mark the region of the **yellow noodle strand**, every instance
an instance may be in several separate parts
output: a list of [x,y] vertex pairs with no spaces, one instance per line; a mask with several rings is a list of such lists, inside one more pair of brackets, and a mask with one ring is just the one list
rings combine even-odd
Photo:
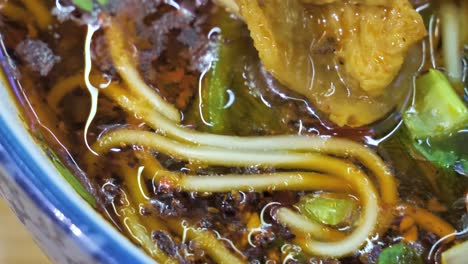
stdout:
[[217,135],[200,132],[181,127],[160,115],[157,111],[152,111],[136,100],[117,85],[114,84],[103,92],[118,103],[124,110],[142,117],[152,128],[157,130],[174,138],[195,144],[231,149],[264,150],[262,151],[276,150],[312,152],[317,152],[335,155],[342,157],[353,157],[357,159],[375,175],[379,183],[382,201],[390,207],[397,204],[398,198],[397,187],[392,173],[379,156],[374,153],[368,148],[360,144],[350,140],[333,137],[288,135],[282,136],[242,137]]
[[[126,187],[124,190],[129,196],[131,202],[136,203],[132,209],[130,206],[122,211],[123,216],[121,217],[124,225],[130,234],[133,240],[142,246],[145,251],[158,261],[162,263],[178,263],[177,260],[169,256],[157,246],[149,234],[152,231],[145,228],[149,226],[158,230],[164,231],[166,229],[164,223],[162,223],[156,218],[141,217],[139,211],[135,212],[134,208],[140,209],[141,205],[148,203],[141,191],[137,178],[138,172],[134,169],[132,169],[127,166],[121,166],[121,171],[125,178]],[[144,221],[146,226],[141,225]]]
[[157,150],[165,154],[194,163],[201,163],[209,165],[236,166],[276,167],[294,169],[304,169],[327,173],[340,177],[351,183],[360,196],[363,207],[363,212],[360,220],[362,224],[357,227],[352,234],[339,242],[321,242],[309,239],[306,249],[316,254],[327,256],[341,256],[352,253],[360,247],[372,233],[377,224],[379,198],[376,194],[371,183],[365,174],[352,164],[339,159],[315,153],[296,153],[285,151],[270,151],[228,150],[206,146],[188,146],[148,131],[139,131],[123,129],[110,132],[99,139],[94,148],[97,152],[102,153],[113,147],[121,147],[133,145],[138,145]]
[[[340,192],[345,191],[350,192],[351,188],[348,183],[336,177],[316,173],[304,172],[289,172],[246,175],[229,174],[225,175],[195,176],[190,176],[180,173],[174,173],[166,170],[153,158],[141,153],[139,155],[145,165],[145,170],[149,171],[153,181],[157,182],[166,177],[170,177],[171,186],[187,192],[229,192],[233,190],[240,191],[254,192],[287,190],[292,191],[319,190],[338,191]],[[333,229],[319,223],[313,222],[306,218],[299,224],[293,225],[301,228],[301,232],[307,232],[313,237],[319,239],[337,240],[344,237],[344,234],[339,231]],[[283,222],[294,223],[298,221],[289,221],[286,220]]]
[[8,1],[2,5],[0,5],[0,13],[4,16],[16,22],[24,23],[25,22],[30,22],[31,20],[31,16],[22,8],[14,4],[10,1]]
[[65,95],[72,92],[75,88],[80,87],[85,87],[85,84],[82,72],[77,74],[73,75],[60,80],[52,87],[47,96],[47,100],[50,106],[51,106],[56,109],[57,109],[58,105]]
[[[223,263],[226,261],[225,263],[243,263],[242,261],[228,250],[224,246],[217,238],[207,231],[190,228],[187,233],[188,238],[195,242],[199,246],[205,250],[213,259],[224,260],[218,263]],[[144,194],[142,194],[140,184],[137,179],[140,173],[123,165],[122,170],[126,177],[126,182],[132,196],[138,204],[146,203],[147,201]],[[148,241],[144,239],[146,237],[139,231],[140,238],[138,242],[157,260],[163,263],[178,263],[173,258],[169,257],[156,246],[155,245],[154,241]],[[147,226],[151,226],[153,230],[165,230],[166,226],[179,233],[180,237],[184,234],[181,223],[175,220],[170,220],[166,223],[159,222],[153,217],[149,223],[145,223]],[[136,156],[144,157],[141,153]],[[152,164],[159,167],[157,162]],[[139,220],[147,220],[147,217]],[[139,230],[133,230],[134,233]],[[149,168],[145,168],[146,171]]]
[[120,218],[123,226],[127,229],[127,231],[132,239],[138,244],[142,246],[145,251],[157,261],[160,263],[178,263],[178,261],[168,256],[159,248],[148,234],[150,232],[146,227],[141,224],[141,219],[133,209],[134,208],[123,208],[121,211],[122,214]]
[[210,232],[206,230],[191,227],[183,225],[181,221],[175,220],[167,220],[167,226],[175,232],[187,239],[193,240],[195,244],[202,248],[216,263],[226,263],[233,264],[240,263],[245,263],[244,259],[240,258],[235,255],[225,247],[223,243]]
[[[334,229],[328,227],[316,222],[312,221],[305,216],[285,207],[277,209],[276,216],[277,220],[281,223],[283,223],[289,228],[297,234],[307,235],[319,240],[338,241],[344,238],[344,233]],[[303,243],[304,246],[308,243]]]
[[[350,235],[337,242],[324,242],[309,238],[304,240],[304,249],[313,254],[337,257],[352,253],[359,248],[374,231],[377,224],[378,204],[379,198],[371,182],[363,172],[352,164],[330,156],[309,152],[316,152],[348,158],[352,157],[357,159],[373,173],[379,183],[383,202],[387,205],[395,205],[398,200],[396,184],[390,171],[379,157],[366,147],[352,141],[330,137],[285,136],[265,137],[252,137],[246,138],[206,134],[183,128],[178,125],[179,119],[168,116],[163,99],[144,83],[125,48],[122,33],[117,26],[111,25],[106,31],[115,65],[131,92],[129,94],[117,86],[108,88],[105,93],[130,113],[140,116],[156,131],[179,141],[172,140],[152,132],[144,131],[135,131],[124,129],[110,132],[99,139],[94,148],[98,152],[103,152],[112,147],[138,145],[154,149],[168,155],[194,163],[206,165],[274,167],[289,169],[304,169],[329,174],[349,182],[360,198],[363,208],[359,224]],[[179,185],[198,190],[204,187],[202,178],[196,176],[172,177]],[[303,219],[299,214],[281,209],[278,218],[280,222],[293,228]],[[229,179],[217,177],[213,189],[224,188]],[[238,184],[237,188],[245,188],[249,185],[244,182]],[[296,183],[300,181],[292,175],[291,181]],[[254,178],[251,183],[260,186],[259,182]],[[212,246],[217,250],[227,250],[223,247]],[[210,254],[216,262],[215,252]],[[286,186],[276,182],[279,188]]]
[[172,105],[167,102],[162,98],[151,88],[146,84],[135,67],[132,59],[126,49],[122,31],[116,23],[113,23],[105,29],[106,35],[110,43],[110,52],[116,68],[120,75],[136,97],[151,104],[154,108],[164,116],[173,122],[179,123],[181,119],[180,112]]
[[[357,158],[374,173],[378,180],[381,187],[383,201],[389,204],[395,204],[398,200],[396,185],[391,172],[382,160],[368,148],[357,143],[349,140],[332,137],[314,137],[290,135],[286,136],[258,137],[241,137],[216,135],[194,131],[180,127],[169,119],[164,118],[161,111],[155,111],[139,103],[137,98],[131,99],[132,95],[127,95],[116,86],[105,93],[110,96],[116,101],[126,110],[135,113],[144,118],[152,127],[180,140],[203,145],[237,149],[288,150],[315,151],[347,157],[352,156]],[[114,27],[109,27],[110,37],[115,43],[111,43],[111,51],[114,44],[116,52],[121,49],[122,53],[115,53],[118,58],[126,57],[124,49],[117,43],[122,41],[122,37],[116,26]],[[134,66],[129,61],[114,59],[117,68],[128,69],[134,69]],[[139,87],[140,82],[126,82],[132,91],[136,91],[145,90],[143,86]],[[114,28],[116,32],[112,33]]]
[[350,186],[342,180],[332,176],[309,172],[290,172],[282,173],[255,174],[251,175],[236,174],[201,176],[181,176],[177,182],[179,187],[185,191],[204,192],[228,192],[232,190],[257,192],[270,191],[291,191],[312,190],[351,191]]
[[51,24],[53,19],[50,12],[48,7],[47,7],[45,2],[42,0],[21,0],[24,5],[29,12],[35,17],[37,24],[41,30],[46,30],[50,24]]
[[[305,244],[303,246],[306,251],[313,254],[318,254],[322,256],[339,257],[349,254],[359,248],[366,240],[374,229],[377,224],[378,210],[378,206],[377,202],[378,196],[375,190],[367,177],[359,173],[359,171],[353,171],[357,168],[350,168],[338,167],[334,174],[351,183],[353,188],[356,192],[362,205],[361,219],[359,221],[360,225],[348,236],[344,239],[336,242],[322,242],[311,239],[307,239]],[[290,226],[294,226],[295,217],[291,217],[291,214],[283,215],[284,211],[279,211],[277,217],[279,221],[285,223]],[[344,170],[340,172],[339,170]]]

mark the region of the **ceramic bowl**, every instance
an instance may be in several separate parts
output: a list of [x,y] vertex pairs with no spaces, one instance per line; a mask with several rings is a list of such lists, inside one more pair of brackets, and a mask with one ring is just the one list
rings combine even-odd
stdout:
[[9,87],[19,88],[13,74],[13,70],[5,53],[0,51],[0,60],[3,69],[0,74],[0,195],[4,197],[19,219],[32,234],[36,242],[54,263],[149,263],[154,262],[144,252],[135,246],[115,229],[98,213],[81,198],[71,187],[56,168],[43,149],[37,144],[35,139],[28,133],[28,129],[22,121],[22,116]]

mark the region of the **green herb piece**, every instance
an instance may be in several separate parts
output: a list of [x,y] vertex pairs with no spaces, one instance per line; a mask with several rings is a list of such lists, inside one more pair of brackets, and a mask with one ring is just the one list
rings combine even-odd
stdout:
[[68,168],[65,167],[55,152],[47,145],[44,137],[40,130],[35,130],[35,136],[39,144],[56,168],[60,174],[83,199],[88,202],[91,206],[96,207],[97,203],[95,199],[86,189],[78,179],[70,172]]
[[85,11],[90,12],[93,10],[93,0],[73,0],[73,2],[76,6]]
[[[78,7],[83,10],[88,12],[92,12],[94,7],[94,1],[92,0],[72,0],[73,3]],[[105,6],[103,5],[107,4],[108,0],[97,0],[97,3],[101,6]]]
[[329,197],[324,195],[318,196],[307,196],[303,197],[299,204],[299,207],[304,215],[313,220],[315,220],[328,225],[337,225],[346,221],[352,214],[355,208],[355,203],[352,199]]
[[207,119],[206,121],[211,124],[210,131],[215,133],[219,133],[223,131],[225,127],[225,110],[224,108],[227,101],[227,89],[229,88],[231,81],[231,73],[230,69],[232,62],[232,56],[231,47],[221,44],[219,44],[218,59],[213,64],[210,72],[205,79],[206,86],[204,91],[203,102],[204,117]]
[[448,135],[434,138],[429,138],[422,140],[413,140],[414,146],[425,158],[433,163],[438,166],[444,168],[454,167],[458,165],[459,169],[466,166],[459,167],[464,164],[464,161],[468,160],[468,148],[466,148],[466,143],[468,139],[468,131],[462,130],[455,133],[452,133]]
[[[221,30],[221,37],[218,43],[217,59],[212,68],[205,76],[202,84],[201,105],[199,96],[194,100],[189,110],[184,114],[186,123],[196,124],[198,129],[202,131],[220,134],[243,136],[292,133],[297,131],[295,127],[289,126],[291,121],[296,121],[297,114],[296,109],[292,107],[288,101],[272,99],[263,93],[271,88],[263,78],[257,51],[254,46],[247,27],[240,20],[236,20],[226,13],[217,14],[217,17],[213,26],[218,26]],[[224,67],[224,71],[219,70]],[[211,127],[206,124],[211,123]]]
[[213,62],[210,71],[204,79],[203,95],[202,93],[203,113],[204,117],[210,125],[209,131],[215,133],[222,133],[226,131],[226,111],[225,106],[228,100],[227,90],[231,87],[234,73],[234,65],[236,64],[237,58],[241,53],[240,50],[241,45],[238,33],[242,24],[238,21],[234,19],[227,13],[222,12],[218,17],[219,28],[221,29],[221,35],[217,43],[217,57]]
[[50,158],[56,168],[59,172],[64,178],[79,195],[91,205],[95,208],[97,206],[96,201],[93,196],[89,193],[81,183],[62,163],[56,154],[46,147],[46,152]]
[[395,263],[402,264],[422,264],[423,262],[420,256],[410,247],[403,243],[399,243],[384,249],[380,254],[378,260],[378,264],[397,264]]
[[468,110],[464,103],[454,90],[444,74],[439,71],[431,69],[428,73],[418,78],[416,82],[416,102],[413,109],[411,109],[405,113],[404,118],[405,124],[414,138],[422,138],[438,136],[449,133],[467,124],[468,120]]
[[[446,146],[439,146],[439,142],[431,142],[428,146],[425,141],[422,143],[412,138],[406,127],[401,127],[398,132],[393,135],[379,146],[379,152],[383,153],[390,161],[400,181],[399,189],[405,200],[407,194],[424,196],[429,195],[436,196],[447,205],[450,205],[462,196],[468,186],[468,178],[457,175],[457,172],[463,174],[464,165],[463,152],[463,147],[457,148],[463,137],[455,139],[446,138],[443,140]],[[418,190],[414,190],[414,186],[419,186]]]
[[457,162],[458,158],[458,157],[455,152],[449,151],[445,151],[440,149],[436,147],[430,147],[426,145],[420,144],[415,143],[414,146],[426,159],[439,166],[444,168],[448,168],[452,166]]

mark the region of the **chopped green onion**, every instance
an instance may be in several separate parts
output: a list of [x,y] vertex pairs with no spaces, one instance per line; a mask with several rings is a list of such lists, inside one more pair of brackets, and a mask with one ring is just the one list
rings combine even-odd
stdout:
[[396,264],[394,263],[403,264],[422,264],[423,262],[420,256],[410,247],[403,243],[399,243],[384,249],[380,254],[378,260],[378,264]]
[[468,110],[464,103],[453,89],[450,83],[444,75],[439,71],[431,69],[428,73],[418,78],[416,84],[416,102],[413,108],[406,112],[404,116],[405,123],[413,137],[422,139],[446,134],[466,125],[468,121]]
[[299,209],[300,207],[302,213],[310,219],[329,225],[337,225],[344,222],[351,217],[352,213],[355,208],[355,203],[352,199],[331,197],[324,195],[317,196],[306,196],[302,198],[299,204]]
[[220,42],[218,54],[218,59],[213,64],[210,72],[206,78],[206,87],[204,91],[203,101],[204,115],[210,125],[211,132],[218,133],[224,130],[225,125],[224,122],[224,114],[225,110],[224,107],[227,101],[227,89],[229,88],[231,81],[231,73],[230,69],[232,61],[232,55],[230,46],[221,43],[223,41],[221,38]]
[[202,96],[202,107],[203,117],[210,127],[209,131],[213,133],[222,133],[226,131],[225,115],[226,113],[225,106],[228,100],[227,95],[228,97],[227,90],[231,87],[233,76],[233,66],[236,62],[239,46],[239,27],[243,25],[238,21],[234,19],[228,14],[223,12],[220,16],[219,21],[219,26],[221,30],[221,36],[218,43],[217,59],[213,61],[210,71],[205,78]]
[[93,0],[73,0],[73,2],[76,6],[85,11],[91,12],[93,9]]
[[56,168],[59,172],[64,178],[79,195],[92,206],[95,207],[97,206],[96,201],[93,196],[89,193],[79,180],[70,172],[68,168],[65,167],[56,154],[46,147],[46,152],[50,158]]
[[[94,2],[93,0],[72,0],[73,3],[79,8],[83,10],[89,12],[93,12]],[[97,3],[102,6],[106,4],[107,4],[108,0],[97,0]]]
[[61,161],[57,154],[48,146],[43,135],[40,131],[36,131],[35,135],[41,147],[50,160],[56,168],[60,174],[71,186],[84,200],[88,202],[91,206],[96,207],[97,203],[95,199],[86,189],[83,185],[69,170]]

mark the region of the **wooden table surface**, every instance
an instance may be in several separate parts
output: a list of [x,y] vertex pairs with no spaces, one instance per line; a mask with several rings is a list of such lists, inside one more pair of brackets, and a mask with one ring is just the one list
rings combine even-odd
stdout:
[[32,237],[21,223],[12,212],[0,195],[0,264],[27,264],[31,263],[36,264],[49,264],[50,262],[41,251],[32,239]]

